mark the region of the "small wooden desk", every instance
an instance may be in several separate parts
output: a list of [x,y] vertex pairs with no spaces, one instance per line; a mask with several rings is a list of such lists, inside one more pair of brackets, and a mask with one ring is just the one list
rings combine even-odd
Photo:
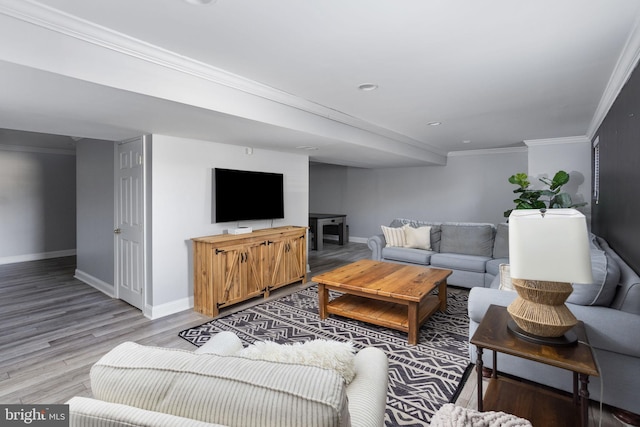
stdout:
[[[324,320],[330,313],[402,331],[408,333],[408,343],[415,346],[418,342],[418,332],[422,324],[437,310],[446,311],[447,303],[447,277],[453,274],[451,270],[439,269],[420,266],[415,266],[364,259],[313,277],[312,280],[318,283],[319,305],[319,317]],[[328,290],[335,290],[345,294],[329,302],[328,297]],[[434,289],[438,289],[438,296],[431,294]]]
[[309,224],[310,230],[314,235],[312,249],[317,250],[323,250],[323,236],[324,232],[323,230],[325,225],[338,225],[338,243],[343,246],[344,240],[346,221],[346,215],[340,214],[327,214],[309,213]]
[[[477,347],[477,356],[476,367],[478,378],[478,410],[504,411],[530,420],[534,426],[588,426],[588,409],[589,403],[588,376],[600,376],[588,343],[583,322],[578,322],[573,331],[577,334],[579,342],[576,346],[558,347],[537,344],[519,339],[507,330],[507,323],[510,318],[507,308],[491,304],[470,342]],[[497,351],[564,369],[573,372],[573,399],[562,394],[536,385],[498,376]],[[482,384],[483,348],[493,350],[493,374],[483,402]]]

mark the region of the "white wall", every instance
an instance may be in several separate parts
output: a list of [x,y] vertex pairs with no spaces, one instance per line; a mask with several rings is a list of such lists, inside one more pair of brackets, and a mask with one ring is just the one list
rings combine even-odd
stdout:
[[447,165],[403,168],[363,169],[329,165],[313,164],[310,168],[310,211],[320,213],[335,213],[346,214],[350,230],[350,239],[363,242],[372,235],[380,233],[380,225],[387,225],[393,218],[400,217],[434,221],[460,221],[497,223],[504,222],[503,212],[513,206],[513,186],[506,181],[511,174],[527,170],[527,157],[526,149],[488,150],[456,154],[449,157]]
[[590,223],[591,211],[591,187],[592,183],[591,158],[591,142],[585,138],[559,138],[554,140],[528,142],[528,172],[533,188],[540,188],[544,185],[537,178],[544,177],[552,178],[557,171],[564,170],[570,174],[570,181],[561,190],[570,194],[574,203],[589,202],[586,206],[577,208],[587,216],[587,223]]
[[114,295],[114,234],[114,143],[109,141],[83,139],[78,141],[76,150],[77,188],[77,261],[76,277],[86,282],[110,295]]
[[0,264],[18,262],[76,254],[75,173],[75,155],[73,151],[56,153],[35,148],[6,146],[0,145]]
[[151,212],[152,231],[150,255],[152,259],[152,318],[193,307],[193,287],[191,249],[191,238],[209,235],[221,234],[229,228],[238,227],[237,223],[211,224],[211,209],[212,197],[211,178],[212,170],[217,167],[284,173],[285,219],[270,221],[243,221],[241,225],[251,226],[256,229],[287,225],[307,226],[308,222],[308,193],[309,169],[307,156],[255,149],[252,155],[245,154],[244,147],[159,135],[152,135],[151,195]]

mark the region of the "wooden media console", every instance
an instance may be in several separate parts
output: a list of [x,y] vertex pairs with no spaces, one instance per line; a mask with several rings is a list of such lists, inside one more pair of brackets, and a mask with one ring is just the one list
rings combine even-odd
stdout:
[[245,234],[235,235],[227,234],[193,238],[194,282],[194,310],[212,317],[218,316],[220,308],[235,304],[263,294],[266,299],[272,290],[297,282],[306,283],[307,227],[290,226],[258,230]]

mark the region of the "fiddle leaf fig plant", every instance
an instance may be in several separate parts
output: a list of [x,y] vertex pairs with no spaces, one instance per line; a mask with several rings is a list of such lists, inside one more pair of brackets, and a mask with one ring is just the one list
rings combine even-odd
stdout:
[[561,192],[561,187],[570,181],[570,175],[566,172],[561,170],[556,173],[552,179],[545,177],[539,179],[547,188],[536,190],[530,188],[531,184],[527,173],[517,173],[508,178],[509,183],[519,186],[512,191],[519,196],[513,200],[516,205],[515,208],[504,211],[504,217],[508,218],[513,209],[535,209],[558,208],[572,208],[586,205],[586,203],[573,204],[570,194]]

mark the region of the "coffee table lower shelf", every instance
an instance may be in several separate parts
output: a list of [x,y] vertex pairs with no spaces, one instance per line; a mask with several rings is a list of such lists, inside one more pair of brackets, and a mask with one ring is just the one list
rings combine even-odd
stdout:
[[[333,314],[409,333],[410,326],[408,305],[349,294],[345,294],[332,300],[327,304],[326,311],[329,314]],[[432,295],[425,298],[418,308],[418,329],[440,306],[441,302],[437,296]]]
[[558,391],[552,390],[536,385],[499,376],[499,378],[491,378],[483,400],[483,411],[500,411],[516,415],[531,421],[534,426],[580,426],[580,406],[574,402],[571,396],[565,395]]

